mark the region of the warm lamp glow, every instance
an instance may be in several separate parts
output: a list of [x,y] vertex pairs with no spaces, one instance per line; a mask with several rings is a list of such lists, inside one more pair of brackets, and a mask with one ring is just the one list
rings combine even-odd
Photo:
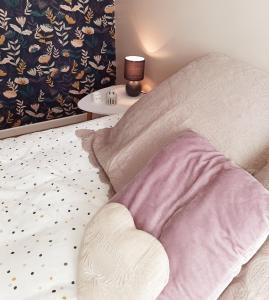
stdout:
[[155,83],[153,80],[146,76],[143,82],[142,86],[142,90],[144,93],[148,93],[152,91],[156,84]]
[[127,56],[124,58],[128,61],[134,62],[138,62],[145,61],[144,57],[138,56]]

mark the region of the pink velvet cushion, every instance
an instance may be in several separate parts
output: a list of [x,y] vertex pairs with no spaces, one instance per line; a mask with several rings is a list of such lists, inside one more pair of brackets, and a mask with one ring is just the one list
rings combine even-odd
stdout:
[[169,256],[171,274],[169,283],[159,299],[164,300],[217,299],[232,280],[239,272],[242,265],[246,263],[256,252],[267,238],[269,231],[269,194],[259,182],[245,171],[233,164],[221,154],[204,138],[191,131],[186,131],[173,142],[161,150],[133,180],[119,193],[111,200],[124,204],[131,212],[138,228],[146,231],[152,234],[162,242]]

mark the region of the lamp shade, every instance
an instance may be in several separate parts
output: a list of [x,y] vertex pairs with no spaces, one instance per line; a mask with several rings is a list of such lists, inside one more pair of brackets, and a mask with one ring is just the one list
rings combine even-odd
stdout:
[[144,79],[145,60],[143,57],[137,56],[128,56],[125,58],[125,62],[124,75],[125,79],[131,81],[140,81]]

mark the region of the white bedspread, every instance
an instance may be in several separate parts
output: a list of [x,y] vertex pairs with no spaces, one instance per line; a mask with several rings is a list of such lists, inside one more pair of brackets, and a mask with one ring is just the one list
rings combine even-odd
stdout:
[[67,300],[76,299],[76,280],[77,258],[80,244],[85,225],[100,207],[108,201],[107,196],[108,186],[100,182],[96,169],[89,164],[87,154],[81,148],[81,142],[75,135],[75,129],[82,128],[97,129],[112,126],[118,121],[119,116],[113,116],[70,126],[46,131],[0,141],[0,299],[7,300],[51,300]]

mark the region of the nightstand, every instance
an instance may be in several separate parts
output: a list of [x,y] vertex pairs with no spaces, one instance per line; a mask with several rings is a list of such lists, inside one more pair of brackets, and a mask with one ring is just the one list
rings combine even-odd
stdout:
[[[99,90],[90,94],[86,96],[78,102],[78,107],[82,110],[88,112],[88,119],[91,119],[91,114],[106,115],[110,115],[115,114],[124,113],[141,98],[143,94],[137,97],[131,97],[127,95],[125,89],[125,85],[117,85],[113,86]],[[106,95],[111,89],[115,90],[117,94],[117,104],[111,105],[106,104]]]

